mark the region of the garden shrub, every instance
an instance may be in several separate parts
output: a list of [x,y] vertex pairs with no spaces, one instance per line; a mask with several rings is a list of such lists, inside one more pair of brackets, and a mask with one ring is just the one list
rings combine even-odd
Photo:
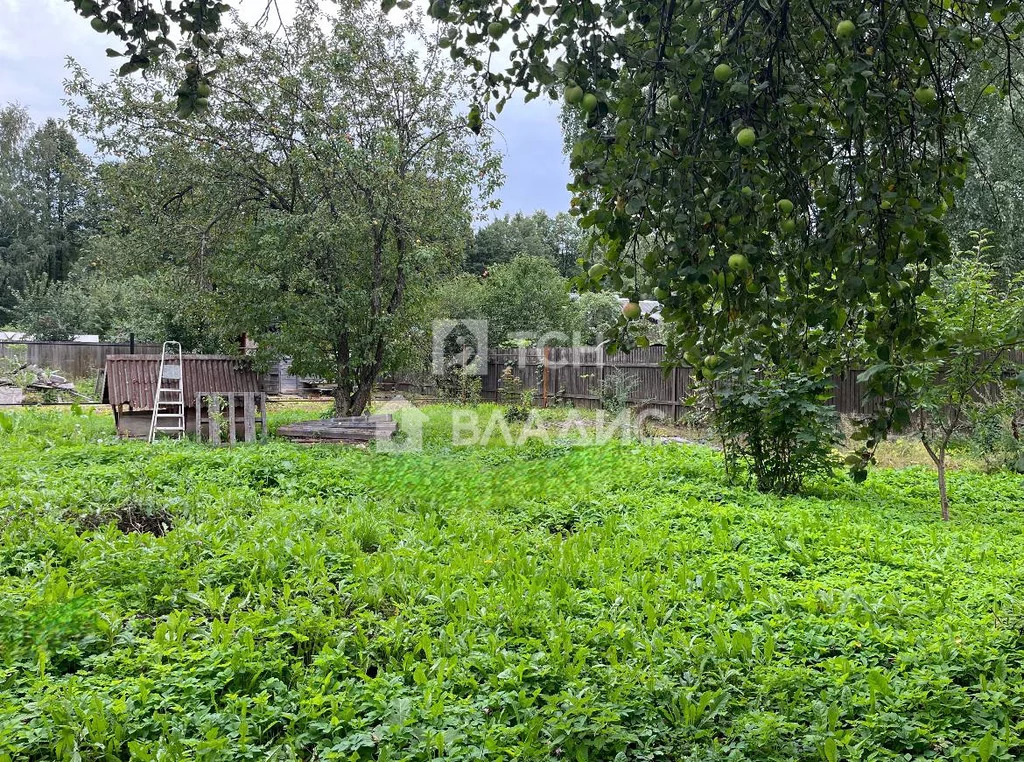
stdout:
[[618,368],[612,368],[601,381],[599,387],[599,395],[603,409],[616,415],[625,410],[629,405],[631,396],[638,386],[636,379],[631,378],[622,370]]
[[1024,394],[1018,389],[1003,389],[1003,398],[993,403],[981,406],[972,413],[971,420],[971,434],[969,438],[970,448],[974,454],[981,458],[990,472],[1005,468],[1024,474]]
[[723,381],[714,392],[714,425],[724,447],[727,469],[735,478],[740,464],[745,465],[760,491],[787,494],[798,493],[806,480],[812,477],[832,475],[838,464],[835,448],[839,440],[839,420],[834,408],[828,404],[832,391],[826,379],[810,379],[797,374],[781,371],[769,371],[756,376],[737,376]]
[[516,375],[513,367],[509,364],[502,373],[499,384],[499,397],[501,404],[505,406],[505,419],[510,422],[523,421],[527,420],[532,407],[534,392],[523,388],[523,384],[520,378]]
[[481,377],[477,372],[477,364],[475,362],[465,366],[449,368],[447,372],[438,379],[438,393],[441,400],[450,403],[465,405],[474,405],[481,401],[482,383]]

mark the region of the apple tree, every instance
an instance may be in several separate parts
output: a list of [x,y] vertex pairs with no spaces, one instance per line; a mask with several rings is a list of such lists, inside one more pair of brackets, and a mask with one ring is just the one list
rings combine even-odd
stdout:
[[[850,361],[870,362],[870,390],[888,401],[871,425],[855,474],[862,475],[874,445],[892,427],[909,423],[909,405],[900,378],[904,365],[935,342],[919,315],[918,301],[930,289],[934,268],[949,258],[950,246],[942,221],[966,175],[972,109],[985,97],[1019,98],[1020,75],[1008,62],[1017,60],[1024,20],[1019,2],[934,3],[929,0],[661,0],[551,1],[433,0],[429,12],[446,26],[443,45],[477,72],[481,88],[471,119],[479,126],[517,90],[527,98],[561,98],[578,112],[582,126],[571,150],[573,206],[582,224],[599,239],[605,260],[585,285],[629,292],[650,278],[674,332],[670,356],[691,362],[706,379],[775,367],[819,377]],[[965,92],[957,87],[978,72],[981,86]],[[623,324],[616,344],[628,344],[631,334]]]

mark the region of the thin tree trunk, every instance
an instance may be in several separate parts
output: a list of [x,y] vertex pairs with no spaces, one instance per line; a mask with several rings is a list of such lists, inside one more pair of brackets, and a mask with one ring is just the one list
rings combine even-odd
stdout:
[[349,413],[349,394],[340,383],[336,387],[334,397],[334,414],[336,418],[348,417]]
[[946,482],[946,452],[945,447],[941,447],[938,454],[937,466],[938,476],[938,483],[941,509],[943,521],[949,521],[950,517],[949,506]]
[[926,436],[922,433],[921,440],[926,450],[936,467],[942,520],[949,521],[950,515],[946,479],[946,459],[949,436],[945,437],[940,444],[937,451],[931,446]]

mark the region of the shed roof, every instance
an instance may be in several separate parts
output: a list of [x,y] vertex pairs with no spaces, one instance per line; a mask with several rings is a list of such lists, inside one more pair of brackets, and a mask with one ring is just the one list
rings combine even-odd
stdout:
[[[186,407],[194,407],[196,395],[200,393],[244,393],[262,391],[259,375],[249,367],[245,359],[223,355],[184,355],[182,359],[184,398]],[[130,411],[141,411],[152,410],[161,359],[160,355],[108,355],[106,359],[106,378],[103,400],[115,407],[127,406]]]

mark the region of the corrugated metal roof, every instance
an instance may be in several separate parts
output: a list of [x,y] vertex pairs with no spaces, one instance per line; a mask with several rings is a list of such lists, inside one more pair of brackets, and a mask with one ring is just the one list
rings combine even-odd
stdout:
[[[248,368],[243,359],[222,355],[186,355],[182,358],[184,396],[186,407],[194,407],[196,393],[241,393],[261,391],[261,381],[256,372]],[[117,408],[125,404],[131,411],[143,411],[152,410],[160,364],[160,355],[109,355],[106,359],[106,381],[103,401]]]

